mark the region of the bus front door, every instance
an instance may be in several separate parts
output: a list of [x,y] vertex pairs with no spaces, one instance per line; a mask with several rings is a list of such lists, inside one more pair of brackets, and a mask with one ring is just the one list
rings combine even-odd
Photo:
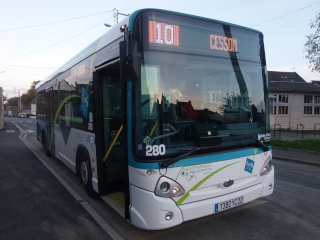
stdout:
[[122,122],[121,95],[120,72],[119,71],[118,62],[109,65],[95,73],[95,91],[98,91],[95,106],[99,109],[96,109],[97,129],[96,128],[97,146],[97,156],[99,159],[101,168],[99,172],[99,186],[102,188],[105,195],[101,197],[112,206],[116,208],[116,210],[124,216],[125,209],[124,190],[124,176],[125,172],[124,143],[122,140],[123,135],[122,130],[123,126]]

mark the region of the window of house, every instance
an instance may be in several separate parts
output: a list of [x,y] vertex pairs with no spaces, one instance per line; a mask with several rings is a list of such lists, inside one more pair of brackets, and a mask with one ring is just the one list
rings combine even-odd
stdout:
[[275,114],[281,114],[281,115],[285,114],[289,114],[289,97],[288,95],[284,95],[278,94],[280,95],[275,95],[269,96],[270,109],[270,113]]
[[276,95],[271,95],[273,96],[269,96],[269,112],[272,114],[276,114],[276,111],[275,104],[277,101],[276,97],[274,96]]
[[207,91],[207,101],[209,102],[221,104],[223,100],[222,95],[222,91]]
[[320,95],[304,95],[304,114],[309,115],[319,115],[320,113]]

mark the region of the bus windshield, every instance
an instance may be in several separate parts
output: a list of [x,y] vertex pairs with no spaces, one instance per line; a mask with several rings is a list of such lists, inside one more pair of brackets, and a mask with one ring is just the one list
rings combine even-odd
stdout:
[[266,87],[264,53],[263,47],[260,40],[262,37],[260,33],[233,27],[226,28],[223,24],[211,23],[201,20],[186,19],[182,17],[169,19],[161,15],[153,15],[144,22],[145,35],[141,62],[141,77],[136,90],[137,99],[135,108],[136,120],[134,131],[136,156],[142,159],[166,159],[179,156],[200,147],[207,150],[209,146],[217,147],[244,146],[256,144],[255,137],[264,142],[270,141],[267,127]]

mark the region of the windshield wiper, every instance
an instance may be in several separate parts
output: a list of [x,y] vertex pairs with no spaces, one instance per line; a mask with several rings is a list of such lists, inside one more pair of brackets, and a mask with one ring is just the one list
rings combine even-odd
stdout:
[[161,163],[160,166],[162,168],[166,168],[171,165],[186,157],[199,150],[200,150],[204,149],[200,147],[195,147],[197,148],[194,148],[186,153],[185,153],[173,158]]
[[[216,146],[200,147],[198,147],[194,148],[187,152],[178,156],[163,162],[160,165],[161,168],[166,168],[171,165],[188,156],[195,152],[202,150],[211,149],[221,147],[220,145]],[[214,136],[216,137],[220,137],[235,136],[239,136],[248,135],[253,138],[256,142],[263,150],[263,151],[267,151],[270,149],[264,143],[259,140],[253,135],[250,133],[241,133],[237,134],[220,135]]]
[[230,134],[230,136],[237,136],[248,135],[252,137],[263,150],[264,152],[265,150],[265,152],[269,150],[268,146],[266,146],[263,142],[256,138],[253,134],[249,133],[240,133],[238,134]]
[[220,135],[205,137],[199,137],[202,138],[221,138],[225,137],[240,136],[247,135],[253,138],[264,151],[268,151],[269,149],[263,142],[256,138],[253,134],[249,133],[231,133],[233,134]]
[[194,148],[187,152],[183,154],[179,155],[178,156],[163,162],[160,165],[161,168],[165,168],[171,165],[188,156],[195,152],[200,151],[206,150],[209,149],[219,148],[221,146],[217,146],[218,145],[214,146],[200,147],[198,147]]

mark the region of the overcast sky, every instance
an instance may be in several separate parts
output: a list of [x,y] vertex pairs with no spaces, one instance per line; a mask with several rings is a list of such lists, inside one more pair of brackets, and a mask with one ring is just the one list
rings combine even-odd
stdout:
[[[310,30],[310,23],[320,9],[320,1],[312,0],[230,0],[226,1],[206,0],[199,1],[189,0],[119,0],[115,1],[105,0],[1,0],[0,19],[0,87],[4,88],[4,93],[9,98],[25,92],[30,88],[32,82],[43,79],[108,30],[103,23],[114,24],[113,9],[117,9],[121,13],[128,14],[140,8],[159,8],[187,13],[232,23],[256,29],[263,33],[264,37],[268,70],[296,72],[307,81],[320,80],[320,74],[311,72],[308,66],[308,62],[303,51],[307,36],[314,30]],[[119,15],[119,21],[123,17]]]

